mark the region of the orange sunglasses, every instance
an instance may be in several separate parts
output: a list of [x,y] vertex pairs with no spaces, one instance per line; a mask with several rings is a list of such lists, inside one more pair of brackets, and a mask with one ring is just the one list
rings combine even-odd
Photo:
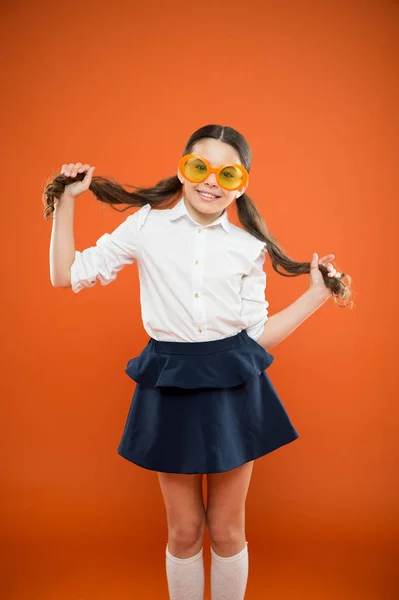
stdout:
[[204,181],[211,173],[215,173],[219,185],[224,189],[231,191],[236,190],[247,185],[249,180],[249,175],[246,169],[242,165],[235,163],[228,163],[217,168],[212,167],[208,161],[203,157],[197,154],[187,154],[180,159],[179,164],[179,172],[184,178],[191,182],[198,183]]

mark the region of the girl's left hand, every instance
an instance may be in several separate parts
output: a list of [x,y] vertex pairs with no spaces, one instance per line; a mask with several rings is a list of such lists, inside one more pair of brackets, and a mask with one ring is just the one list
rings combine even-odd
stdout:
[[314,290],[318,290],[321,294],[325,294],[328,299],[332,294],[331,290],[326,286],[324,282],[323,277],[318,267],[318,264],[322,264],[328,268],[328,277],[339,277],[340,275],[329,261],[335,258],[335,254],[328,254],[318,260],[318,253],[313,253],[313,257],[310,266],[310,288]]

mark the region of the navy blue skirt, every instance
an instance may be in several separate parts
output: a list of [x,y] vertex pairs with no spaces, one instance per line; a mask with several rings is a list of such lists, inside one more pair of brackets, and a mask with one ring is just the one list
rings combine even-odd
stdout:
[[150,470],[172,473],[198,474],[225,472],[265,455],[293,441],[299,437],[265,370],[272,364],[274,357],[243,330],[234,336],[218,340],[201,342],[174,342],[150,340],[140,355],[128,361],[125,372],[137,383],[118,450],[119,455],[137,465]]

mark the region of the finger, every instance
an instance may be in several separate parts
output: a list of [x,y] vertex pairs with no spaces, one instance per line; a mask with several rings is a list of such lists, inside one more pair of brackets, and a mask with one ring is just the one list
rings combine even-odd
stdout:
[[74,163],[71,163],[67,164],[65,171],[65,175],[69,177]]
[[75,163],[72,168],[71,173],[71,177],[76,177],[78,170],[78,165],[81,165],[81,163]]
[[318,254],[315,252],[314,251],[312,258],[312,260],[310,264],[310,268],[317,268],[318,270]]
[[330,254],[323,256],[319,261],[320,264],[324,264],[329,261],[334,259],[335,257],[335,255],[333,254]]
[[90,185],[93,172],[94,172],[95,166],[91,166],[87,171],[87,172],[83,181],[84,181],[86,184],[88,180]]

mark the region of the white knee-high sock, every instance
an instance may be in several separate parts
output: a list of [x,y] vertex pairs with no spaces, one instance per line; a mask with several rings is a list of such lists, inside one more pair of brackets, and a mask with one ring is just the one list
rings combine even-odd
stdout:
[[166,566],[168,587],[170,600],[203,600],[204,594],[204,574],[203,547],[196,555],[186,558],[179,558],[174,556],[170,553],[167,544],[166,549]]
[[222,557],[215,553],[211,546],[211,600],[244,600],[248,577],[248,543],[246,540],[245,547],[238,554],[227,557]]

